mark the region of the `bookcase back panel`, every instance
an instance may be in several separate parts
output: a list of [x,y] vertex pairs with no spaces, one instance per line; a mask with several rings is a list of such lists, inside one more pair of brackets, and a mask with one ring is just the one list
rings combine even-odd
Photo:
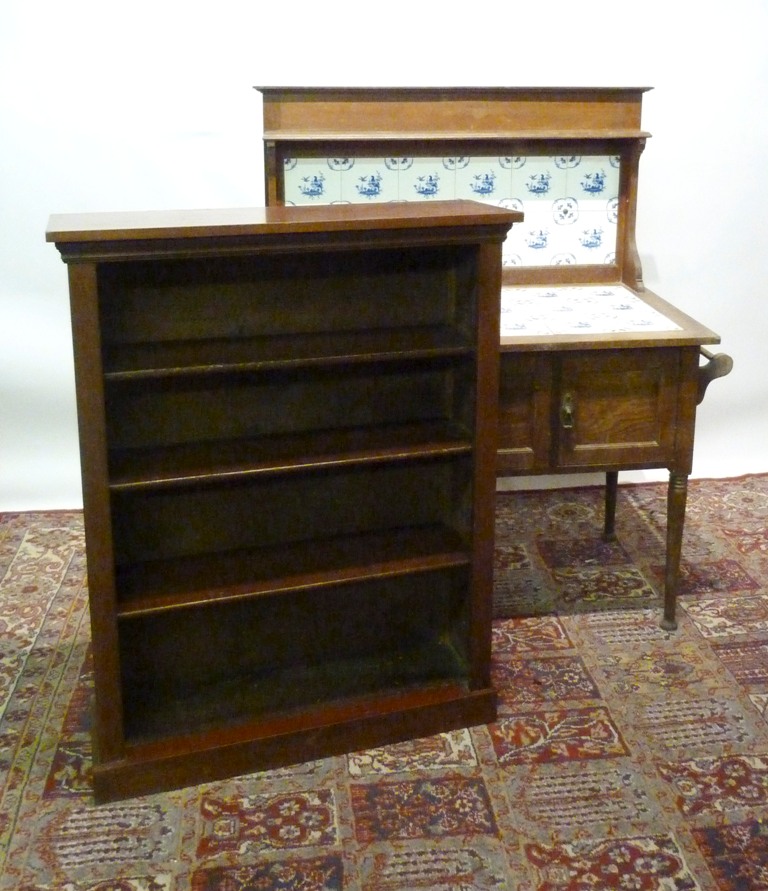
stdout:
[[444,324],[471,326],[474,282],[474,249],[447,247],[419,252],[406,248],[399,252],[376,250],[358,252],[336,251],[295,255],[289,265],[272,256],[224,257],[201,260],[170,260],[147,269],[143,262],[110,264],[100,271],[101,314],[104,318],[103,337],[106,344],[257,337],[267,332],[272,336],[305,334]]
[[112,384],[107,388],[107,414],[110,443],[114,449],[139,448],[185,443],[292,434],[315,430],[337,430],[346,428],[444,420],[470,426],[474,402],[472,396],[474,385],[471,361],[432,360],[416,362],[359,364],[353,368],[303,369],[280,372],[228,375],[212,375]]
[[470,491],[470,460],[456,458],[298,474],[243,483],[192,487],[179,490],[113,494],[112,506],[116,562],[120,564],[250,548],[267,548],[296,542],[438,524],[459,529],[465,524],[463,492]]
[[421,574],[415,587],[413,579],[393,578],[283,597],[268,597],[247,604],[237,603],[214,610],[206,607],[124,623],[121,641],[123,688],[130,702],[128,736],[146,737],[190,726],[200,729],[208,724],[220,725],[339,699],[429,682],[466,679],[466,610],[462,593],[468,581],[464,570]]

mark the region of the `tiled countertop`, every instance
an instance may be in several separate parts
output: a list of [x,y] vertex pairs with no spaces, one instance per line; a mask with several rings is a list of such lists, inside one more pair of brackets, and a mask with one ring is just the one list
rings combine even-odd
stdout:
[[549,287],[531,286],[502,288],[501,303],[501,336],[556,335],[587,333],[598,334],[625,333],[638,331],[655,332],[680,330],[679,326],[651,307],[629,289],[621,285],[581,285],[577,286]]

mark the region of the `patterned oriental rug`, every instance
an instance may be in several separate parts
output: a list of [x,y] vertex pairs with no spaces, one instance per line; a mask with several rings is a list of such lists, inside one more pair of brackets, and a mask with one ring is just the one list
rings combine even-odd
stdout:
[[0,514],[0,889],[19,891],[266,891],[509,889],[513,891],[750,891],[768,888],[768,475],[730,480],[691,481],[688,503],[679,630],[672,635],[659,629],[666,485],[653,483],[620,487],[616,543],[601,542],[602,490],[593,488],[498,494],[494,671],[501,703],[498,723],[96,808],[90,793],[89,632],[81,513],[75,512]]

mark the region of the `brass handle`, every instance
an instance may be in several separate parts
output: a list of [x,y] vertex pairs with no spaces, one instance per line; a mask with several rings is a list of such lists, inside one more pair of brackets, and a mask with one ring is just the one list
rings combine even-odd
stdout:
[[575,423],[574,416],[574,405],[573,394],[566,392],[563,396],[561,402],[561,424],[563,429],[573,429]]

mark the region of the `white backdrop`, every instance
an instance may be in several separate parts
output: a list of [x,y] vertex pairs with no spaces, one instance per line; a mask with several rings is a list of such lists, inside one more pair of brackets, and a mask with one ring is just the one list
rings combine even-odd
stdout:
[[[627,4],[594,0],[587,5],[555,0],[545,4],[506,2],[380,4],[358,0],[272,4],[159,0],[114,4],[98,0],[0,0],[0,511],[80,507],[81,500],[66,271],[55,248],[43,240],[49,213],[155,208],[244,206],[263,203],[260,85],[653,86],[644,101],[643,127],[652,133],[641,163],[638,239],[647,285],[722,335],[722,348],[736,359],[731,376],[712,385],[698,415],[694,476],[731,476],[768,470],[768,311],[768,250],[762,242],[768,205],[768,57],[763,46],[768,29],[768,4],[761,0]],[[661,478],[659,473],[641,473],[631,478]]]

